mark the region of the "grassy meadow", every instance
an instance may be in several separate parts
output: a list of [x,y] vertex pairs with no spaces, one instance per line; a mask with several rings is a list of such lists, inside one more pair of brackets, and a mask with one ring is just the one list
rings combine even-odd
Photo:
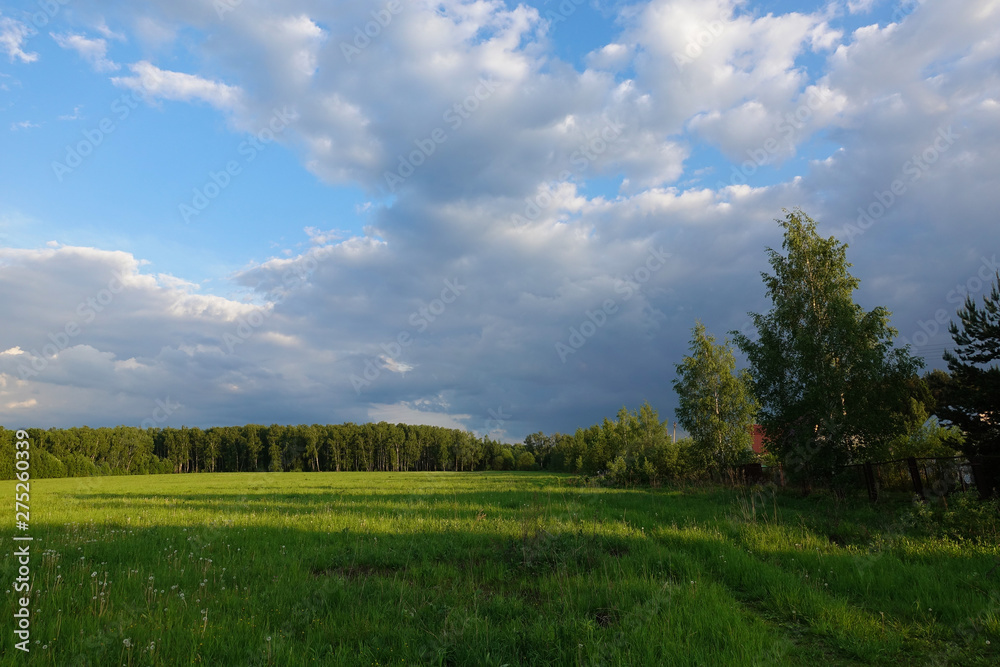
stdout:
[[[229,473],[33,480],[31,485],[33,597],[31,656],[15,650],[10,632],[3,637],[0,665],[58,665],[799,665],[803,664],[1000,665],[1000,567],[1000,547],[918,537],[911,529],[908,502],[871,507],[864,501],[836,501],[830,496],[702,487],[627,490],[581,486],[575,478],[541,473]],[[2,529],[8,619],[15,609],[12,515]],[[10,499],[14,482],[1,482],[0,489]]]

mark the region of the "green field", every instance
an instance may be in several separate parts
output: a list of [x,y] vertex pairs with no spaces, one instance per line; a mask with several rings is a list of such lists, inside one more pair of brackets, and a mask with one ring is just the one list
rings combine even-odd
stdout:
[[[698,487],[630,490],[584,487],[573,477],[531,473],[233,473],[37,480],[31,483],[33,599],[31,655],[15,650],[10,632],[2,638],[2,665],[398,665],[799,665],[803,664],[1000,665],[1000,590],[999,547],[916,537],[903,516],[912,509],[906,502],[871,509],[864,501],[837,503],[829,496]],[[2,533],[4,582],[16,577],[10,513]],[[7,619],[13,616],[15,596],[8,582]],[[14,482],[2,482],[0,490],[12,499]]]

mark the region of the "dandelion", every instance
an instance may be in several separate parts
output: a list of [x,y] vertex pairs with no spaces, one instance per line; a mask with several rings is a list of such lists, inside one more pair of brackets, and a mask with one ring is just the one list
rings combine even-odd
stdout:
[[126,638],[123,640],[123,644],[125,648],[131,648],[131,640],[130,638]]

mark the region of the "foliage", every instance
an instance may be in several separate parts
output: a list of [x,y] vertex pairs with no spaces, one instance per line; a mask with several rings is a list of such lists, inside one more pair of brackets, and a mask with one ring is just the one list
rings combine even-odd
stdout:
[[890,457],[894,459],[910,457],[925,458],[948,457],[958,456],[964,444],[964,437],[959,429],[953,426],[942,425],[936,417],[932,416],[912,431],[895,439],[891,446]]
[[959,492],[948,496],[944,502],[926,503],[915,499],[912,514],[912,520],[916,529],[921,535],[960,542],[967,542],[994,546],[1000,543],[1000,499],[981,500],[975,492]]
[[644,484],[659,485],[665,481],[705,475],[705,460],[693,453],[693,441],[688,439],[673,443],[664,422],[660,421],[657,411],[646,402],[635,412],[624,407],[619,411],[615,420],[606,419],[586,429],[580,428],[572,435],[557,433],[551,436],[536,434],[526,439],[526,448],[531,448],[542,468],[551,471],[576,473],[603,479],[613,484],[625,485]]
[[694,328],[690,349],[691,353],[675,366],[677,377],[672,384],[680,400],[676,413],[678,421],[691,436],[704,459],[720,469],[752,458],[752,440],[751,429],[759,407],[752,393],[751,379],[746,371],[735,373],[736,362],[728,340],[723,344],[716,344],[713,336],[707,333],[704,325],[699,321]]
[[758,339],[733,331],[735,341],[750,361],[756,395],[761,404],[760,422],[769,441],[769,447],[782,458],[789,472],[801,472],[828,480],[846,463],[875,459],[885,454],[891,441],[906,430],[900,416],[907,409],[907,381],[922,364],[906,350],[892,348],[896,331],[889,326],[889,311],[879,306],[866,313],[852,298],[860,282],[849,273],[845,245],[833,238],[823,239],[817,234],[815,221],[797,209],[778,222],[784,230],[783,254],[768,248],[773,275],[761,274],[773,307],[767,314],[750,313]]
[[[308,425],[254,425],[195,428],[142,428],[123,426],[111,428],[27,429],[32,449],[32,477],[42,477],[202,472],[285,471],[415,471],[436,470],[533,469],[552,452],[541,452],[477,437],[469,432],[439,427],[380,422],[376,424]],[[0,479],[13,479],[13,432],[0,428],[0,453],[11,451],[0,462]]]
[[517,470],[525,471],[532,470],[537,468],[534,455],[525,451],[517,455],[515,464]]
[[962,451],[968,456],[984,455],[1000,457],[1000,341],[1000,272],[998,272],[990,293],[984,296],[982,308],[969,295],[958,313],[959,323],[952,322],[949,329],[956,346],[955,352],[946,351],[943,358],[947,361],[950,377],[939,383],[941,398],[937,413],[942,419],[960,428],[966,436]]

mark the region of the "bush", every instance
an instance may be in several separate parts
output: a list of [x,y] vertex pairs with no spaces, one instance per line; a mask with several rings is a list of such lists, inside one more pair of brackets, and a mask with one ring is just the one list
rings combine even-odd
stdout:
[[504,449],[501,453],[494,458],[491,464],[491,468],[494,470],[513,470],[515,467],[515,460],[513,454],[510,449]]
[[96,476],[100,474],[98,469],[91,459],[80,454],[71,453],[64,456],[63,462],[64,462],[67,476],[74,477],[81,477]]
[[536,468],[534,455],[528,452],[523,452],[516,457],[516,470],[527,471],[532,470]]
[[925,535],[961,542],[966,541],[982,544],[996,545],[1000,540],[1000,499],[981,501],[975,492],[958,492],[942,498],[940,503],[922,502],[916,499],[911,517],[916,530]]
[[162,458],[155,455],[151,456],[147,467],[148,471],[148,474],[172,474],[174,471],[173,463],[169,459],[163,458]]

